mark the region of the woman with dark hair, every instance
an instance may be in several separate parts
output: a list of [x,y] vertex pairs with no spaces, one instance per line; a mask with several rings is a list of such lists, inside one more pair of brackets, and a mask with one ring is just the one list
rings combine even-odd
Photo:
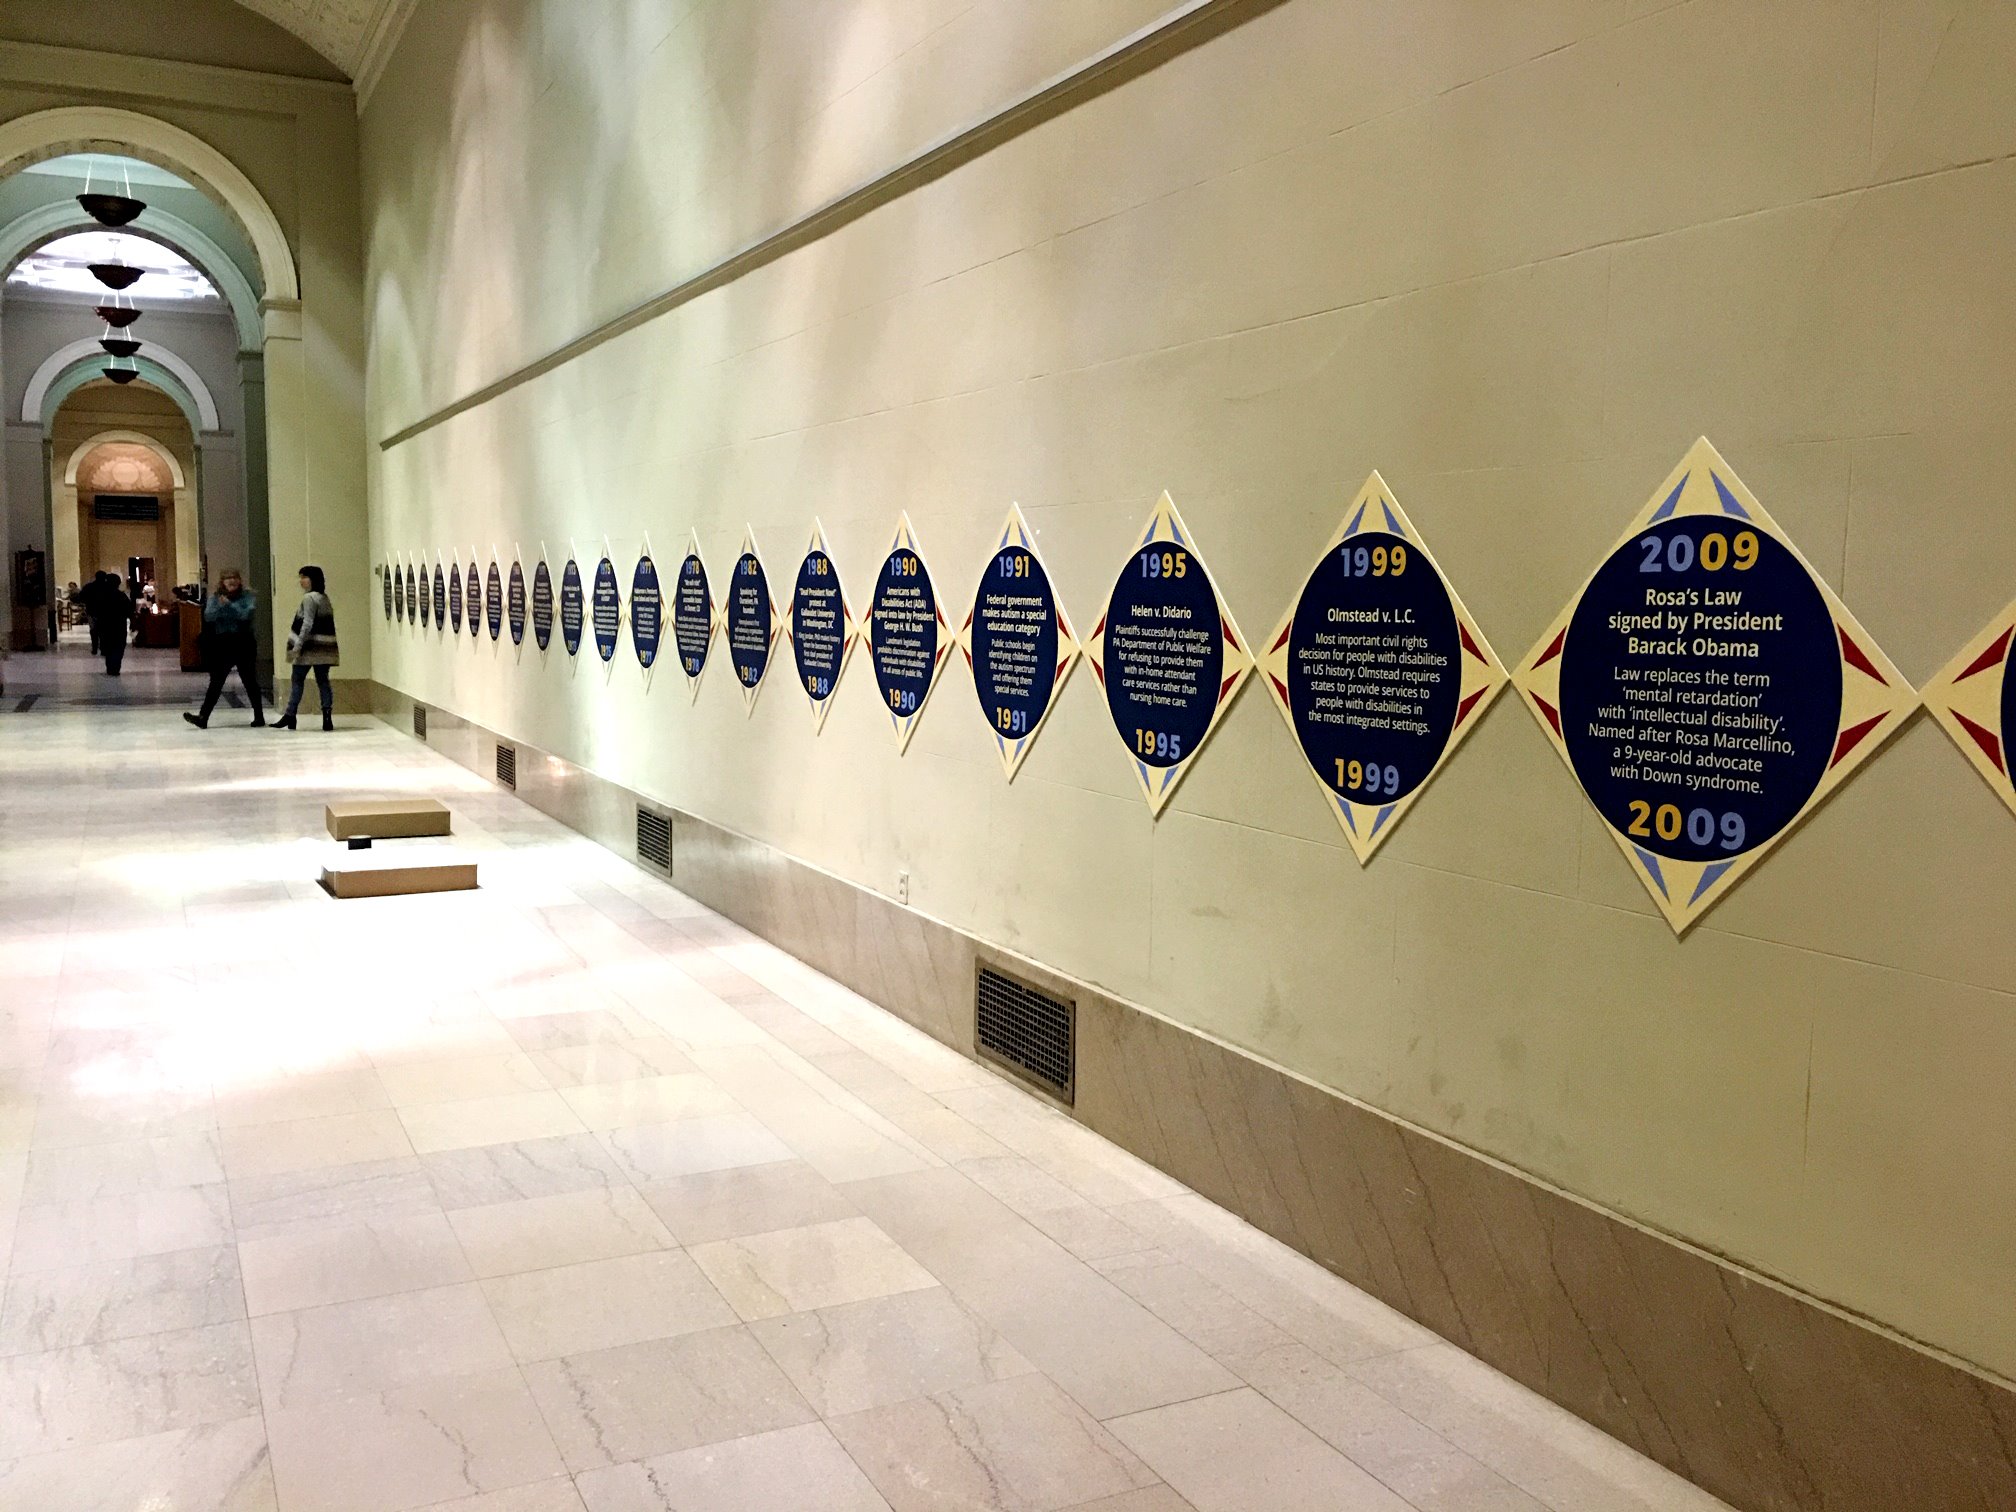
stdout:
[[333,730],[333,698],[328,668],[340,663],[333,609],[325,590],[325,576],[320,566],[308,565],[299,569],[299,582],[305,594],[294,618],[287,645],[287,655],[292,667],[290,698],[283,716],[276,723],[277,728],[296,730],[296,718],[310,668],[314,672],[321,701],[324,731]]
[[199,714],[183,713],[185,721],[205,729],[231,672],[236,670],[251,705],[253,728],[266,725],[258,677],[256,626],[257,598],[245,585],[241,574],[233,568],[220,575],[215,592],[205,601],[200,644],[209,679]]

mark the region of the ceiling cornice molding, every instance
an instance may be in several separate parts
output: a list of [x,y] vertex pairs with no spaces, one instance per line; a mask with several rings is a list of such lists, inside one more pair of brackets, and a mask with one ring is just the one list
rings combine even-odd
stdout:
[[381,0],[353,72],[353,83],[357,98],[357,108],[361,115],[417,7],[418,0]]

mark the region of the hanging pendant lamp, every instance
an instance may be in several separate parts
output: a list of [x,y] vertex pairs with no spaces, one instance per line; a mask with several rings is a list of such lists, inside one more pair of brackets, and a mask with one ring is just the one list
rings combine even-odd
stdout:
[[139,309],[112,305],[101,305],[95,307],[95,312],[109,325],[117,329],[123,329],[132,325],[143,314]]
[[130,174],[122,170],[124,193],[93,192],[88,158],[85,191],[76,197],[81,207],[98,223],[109,228],[123,227],[131,222],[147,208],[144,202],[131,196]]
[[142,344],[138,339],[117,337],[108,335],[99,339],[99,343],[102,349],[112,357],[129,359],[136,355]]
[[108,365],[102,370],[105,377],[117,385],[123,386],[132,382],[141,375],[136,368],[122,368],[112,365]]
[[92,274],[103,284],[114,291],[122,291],[129,288],[144,275],[145,270],[118,263],[92,263],[87,265]]

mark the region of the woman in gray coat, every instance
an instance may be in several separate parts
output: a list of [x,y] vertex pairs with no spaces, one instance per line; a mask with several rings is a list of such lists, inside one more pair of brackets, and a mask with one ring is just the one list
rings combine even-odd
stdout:
[[324,731],[333,730],[333,700],[329,669],[341,662],[332,607],[325,590],[325,574],[319,566],[302,566],[298,579],[305,593],[287,641],[287,657],[292,666],[291,694],[284,715],[277,721],[276,728],[296,730],[296,717],[310,669],[314,671],[321,702]]

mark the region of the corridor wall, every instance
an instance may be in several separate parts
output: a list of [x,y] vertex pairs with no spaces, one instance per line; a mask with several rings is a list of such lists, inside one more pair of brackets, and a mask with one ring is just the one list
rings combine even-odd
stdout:
[[[1523,654],[1697,435],[1706,434],[1913,683],[1921,683],[2015,593],[2016,123],[2003,88],[2016,17],[1990,3],[1404,4],[1287,0],[818,237],[656,317],[520,371],[1155,18],[1158,3],[742,6],[495,0],[421,9],[363,116],[373,554],[564,560],[675,563],[691,530],[718,577],[752,528],[775,582],[789,582],[816,516],[858,615],[902,510],[946,602],[963,614],[1010,501],[1019,501],[1072,618],[1086,630],[1165,487],[1249,637],[1274,625],[1368,471],[1379,468],[1508,665]],[[671,673],[396,628],[373,615],[379,680],[878,893],[1083,982],[1995,1375],[2016,1377],[2016,933],[2016,827],[1929,720],[1913,724],[1688,936],[1675,940],[1517,699],[1500,699],[1390,843],[1361,870],[1259,688],[1246,691],[1159,820],[1143,804],[1091,676],[1075,676],[1011,787],[957,658],[901,755],[859,652],[821,733],[787,684],[745,706],[725,674],[689,701]]]

